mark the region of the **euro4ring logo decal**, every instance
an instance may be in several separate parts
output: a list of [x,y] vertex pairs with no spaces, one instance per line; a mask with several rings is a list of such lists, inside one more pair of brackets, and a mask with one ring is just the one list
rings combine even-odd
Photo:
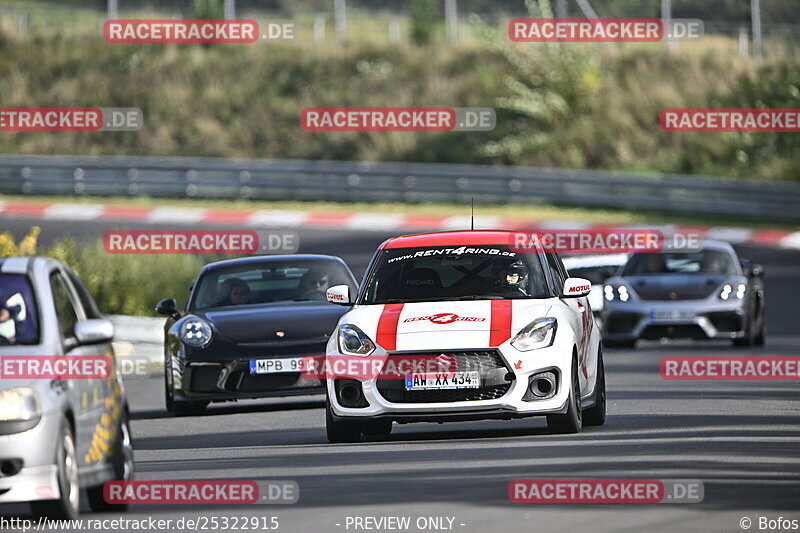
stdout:
[[436,324],[448,324],[459,321],[468,322],[483,322],[487,319],[483,317],[463,317],[453,313],[438,313],[438,314],[407,318],[402,322],[406,323],[427,320]]

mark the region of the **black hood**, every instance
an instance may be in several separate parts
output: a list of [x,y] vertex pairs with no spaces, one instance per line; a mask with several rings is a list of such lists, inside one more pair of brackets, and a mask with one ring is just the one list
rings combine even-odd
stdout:
[[730,276],[726,277],[715,275],[693,274],[673,274],[637,276],[625,277],[626,281],[640,298],[646,300],[691,300],[707,298],[719,288]]
[[346,312],[348,308],[321,301],[311,302],[279,302],[267,304],[217,307],[194,313],[204,318],[211,324],[215,334],[222,340],[235,344],[289,344],[301,341],[318,341],[327,340],[342,315]]

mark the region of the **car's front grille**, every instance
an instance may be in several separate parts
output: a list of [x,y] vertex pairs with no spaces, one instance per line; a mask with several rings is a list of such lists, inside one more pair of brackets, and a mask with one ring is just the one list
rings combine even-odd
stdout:
[[607,319],[604,327],[607,333],[612,334],[616,334],[631,333],[638,323],[640,319],[640,315],[633,313],[623,313],[612,313]]
[[484,350],[480,351],[450,351],[393,353],[388,357],[398,359],[407,358],[412,359],[445,357],[453,361],[457,372],[479,371],[481,387],[469,389],[427,390],[406,391],[404,379],[377,379],[377,391],[388,401],[394,403],[441,403],[498,399],[505,395],[512,385],[510,370],[496,350]]
[[653,325],[647,327],[642,334],[640,338],[647,340],[658,340],[662,338],[675,338],[706,339],[707,336],[701,327],[694,325]]
[[713,312],[708,314],[708,318],[716,329],[721,332],[734,332],[742,330],[742,318],[738,313],[727,311],[725,312]]

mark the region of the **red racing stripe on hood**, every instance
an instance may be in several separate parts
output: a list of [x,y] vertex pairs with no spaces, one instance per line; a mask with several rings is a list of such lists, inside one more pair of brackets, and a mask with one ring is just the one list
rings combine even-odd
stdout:
[[397,331],[399,319],[404,306],[404,303],[393,303],[384,305],[377,327],[376,340],[377,344],[388,351],[392,351],[396,349],[397,337]]
[[511,334],[512,314],[512,300],[491,300],[491,307],[490,332],[490,346],[495,347],[500,345],[510,338]]

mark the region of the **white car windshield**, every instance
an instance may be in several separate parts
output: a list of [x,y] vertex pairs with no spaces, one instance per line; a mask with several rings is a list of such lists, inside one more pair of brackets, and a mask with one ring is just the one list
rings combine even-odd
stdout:
[[522,253],[511,251],[508,246],[498,245],[463,247],[446,246],[390,249],[381,252],[367,282],[362,304],[371,304],[401,302],[459,300],[538,298],[550,297],[546,281],[537,255],[532,253]]

